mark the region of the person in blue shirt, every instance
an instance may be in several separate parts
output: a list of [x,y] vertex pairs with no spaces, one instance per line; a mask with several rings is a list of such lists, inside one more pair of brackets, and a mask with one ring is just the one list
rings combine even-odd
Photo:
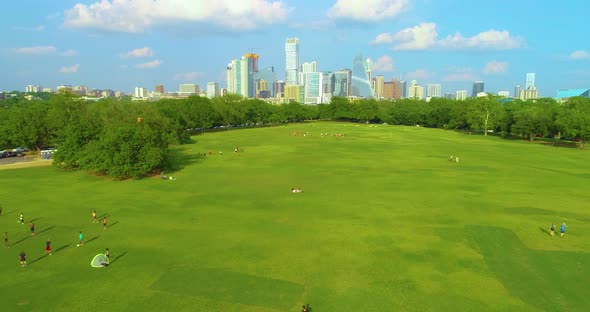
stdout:
[[560,228],[561,236],[562,237],[564,237],[566,229],[566,224],[564,223],[563,222]]

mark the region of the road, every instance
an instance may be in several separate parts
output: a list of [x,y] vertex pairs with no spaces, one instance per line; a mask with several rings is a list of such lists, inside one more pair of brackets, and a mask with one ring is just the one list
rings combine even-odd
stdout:
[[30,156],[27,156],[23,157],[16,157],[4,158],[0,158],[0,166],[5,165],[18,163],[25,162],[29,162],[37,159],[36,157]]

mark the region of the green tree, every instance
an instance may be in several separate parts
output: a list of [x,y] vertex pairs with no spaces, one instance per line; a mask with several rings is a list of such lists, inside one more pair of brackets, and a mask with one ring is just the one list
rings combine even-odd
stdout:
[[557,114],[557,117],[555,122],[562,131],[564,135],[573,139],[579,140],[581,148],[583,148],[590,137],[590,99],[580,97],[576,97],[568,100]]
[[533,104],[517,111],[514,115],[514,123],[511,128],[512,133],[518,134],[528,138],[532,142],[537,135],[547,135],[551,124],[551,117],[545,109],[539,105]]
[[483,130],[486,137],[489,129],[490,130],[496,129],[503,117],[504,112],[503,108],[495,96],[488,96],[474,99],[470,99],[466,101],[468,107],[467,118],[472,130]]

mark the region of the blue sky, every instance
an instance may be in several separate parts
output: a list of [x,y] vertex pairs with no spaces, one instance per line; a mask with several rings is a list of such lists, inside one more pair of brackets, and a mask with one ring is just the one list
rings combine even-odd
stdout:
[[485,80],[487,92],[507,90],[512,93],[516,84],[524,85],[525,73],[536,72],[536,85],[542,96],[554,96],[557,88],[590,88],[590,45],[585,27],[590,4],[582,0],[553,1],[377,0],[219,0],[213,1],[191,0],[63,0],[55,1],[33,0],[3,2],[3,17],[0,21],[0,90],[23,90],[27,84],[55,87],[60,84],[83,85],[99,89],[107,88],[129,92],[137,85],[153,90],[155,84],[164,84],[167,90],[176,91],[179,83],[196,83],[203,86],[209,81],[216,81],[225,86],[225,68],[228,62],[252,50],[260,55],[260,67],[275,66],[278,79],[283,79],[285,63],[284,43],[287,36],[300,38],[301,61],[317,61],[319,71],[332,71],[351,66],[353,57],[360,53],[376,61],[376,73],[391,78],[416,79],[419,84],[440,83],[445,93],[465,89],[470,91],[473,80]]

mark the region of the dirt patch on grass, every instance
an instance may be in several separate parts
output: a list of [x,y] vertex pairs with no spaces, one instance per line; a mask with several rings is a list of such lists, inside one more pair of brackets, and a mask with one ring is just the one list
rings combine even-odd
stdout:
[[36,160],[32,161],[22,162],[17,163],[1,165],[0,170],[18,169],[23,168],[38,167],[42,167],[49,166],[52,164],[52,160]]

